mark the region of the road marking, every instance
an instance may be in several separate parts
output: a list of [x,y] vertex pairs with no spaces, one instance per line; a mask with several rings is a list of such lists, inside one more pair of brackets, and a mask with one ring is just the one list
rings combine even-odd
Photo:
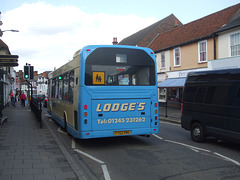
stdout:
[[195,149],[190,149],[192,150],[198,153],[199,153],[199,150]]
[[163,138],[155,134],[152,135],[161,140],[163,140]]
[[211,153],[222,158],[227,161],[229,161],[233,163],[238,166],[240,166],[240,162],[237,161],[227,157],[216,152],[212,152],[212,151],[206,149],[200,148],[186,144],[175,141],[165,139],[155,134],[152,135],[155,136],[157,138],[166,142],[168,142],[176,144],[189,148],[194,151],[197,152],[203,151],[206,152]]
[[107,166],[106,167],[105,162],[102,161],[89,154],[82,151],[78,149],[75,149],[76,145],[75,147],[75,140],[76,139],[72,138],[72,143],[71,148],[72,146],[73,151],[78,152],[78,153],[83,155],[87,157],[100,164],[101,164],[101,168],[102,168],[105,180],[111,180],[110,175],[108,171]]
[[78,149],[74,149],[74,151],[75,151],[93,160],[101,164],[106,164],[104,162],[96,158],[89,154],[82,151]]
[[200,148],[193,146],[178,142],[169,140],[165,140],[163,141],[169,142],[180,145],[187,147],[191,149],[199,150],[204,151],[210,153],[211,151],[206,149]]
[[212,153],[214,154],[221,157],[226,160],[231,162],[239,166],[240,166],[240,163],[239,162],[225,156],[215,152]]
[[104,164],[105,165],[101,165],[104,175],[105,180],[111,180],[108,170],[106,165]]

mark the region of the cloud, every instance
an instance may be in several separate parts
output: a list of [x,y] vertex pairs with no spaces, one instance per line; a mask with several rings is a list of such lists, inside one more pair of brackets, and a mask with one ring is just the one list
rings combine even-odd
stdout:
[[19,30],[19,33],[5,32],[2,39],[9,47],[12,54],[19,55],[19,66],[14,69],[18,70],[23,69],[24,63],[29,63],[33,65],[35,69],[41,72],[47,70],[52,70],[56,67],[59,67],[72,59],[74,53],[85,45],[94,44],[112,44],[113,37],[117,37],[119,41],[128,36],[157,21],[155,17],[143,18],[133,15],[125,15],[123,16],[103,13],[93,14],[88,13],[75,6],[55,6],[42,2],[38,2],[39,3],[24,4],[17,8],[7,12],[2,15],[3,26],[1,28],[2,30],[9,29],[15,29]]

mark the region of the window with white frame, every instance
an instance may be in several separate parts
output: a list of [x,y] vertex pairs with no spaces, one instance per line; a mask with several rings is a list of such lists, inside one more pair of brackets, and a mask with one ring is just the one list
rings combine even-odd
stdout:
[[165,52],[161,52],[161,67],[164,68],[165,66]]
[[176,48],[174,50],[174,66],[180,66],[181,65],[180,56],[180,47]]
[[233,34],[230,35],[230,44],[231,56],[239,56],[240,54],[240,32]]
[[199,63],[204,62],[208,61],[207,60],[207,41],[202,41],[198,43],[199,54],[198,58],[199,56]]

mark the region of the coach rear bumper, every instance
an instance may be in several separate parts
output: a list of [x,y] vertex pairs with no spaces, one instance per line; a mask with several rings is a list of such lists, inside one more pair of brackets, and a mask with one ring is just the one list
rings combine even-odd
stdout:
[[159,132],[159,128],[144,128],[142,129],[134,129],[128,130],[130,129],[113,130],[108,130],[88,132],[83,132],[79,133],[79,136],[75,138],[85,139],[94,138],[111,137],[129,136],[136,135],[142,135],[157,134]]

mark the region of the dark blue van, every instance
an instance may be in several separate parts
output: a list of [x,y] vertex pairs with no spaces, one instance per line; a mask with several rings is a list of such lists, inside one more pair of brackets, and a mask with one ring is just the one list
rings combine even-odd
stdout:
[[237,141],[240,141],[240,69],[215,70],[209,71],[193,72],[189,73],[184,87],[183,96],[181,123],[182,128],[190,131],[191,133],[192,140],[198,142],[203,142],[206,136],[214,136],[221,139],[225,139]]

